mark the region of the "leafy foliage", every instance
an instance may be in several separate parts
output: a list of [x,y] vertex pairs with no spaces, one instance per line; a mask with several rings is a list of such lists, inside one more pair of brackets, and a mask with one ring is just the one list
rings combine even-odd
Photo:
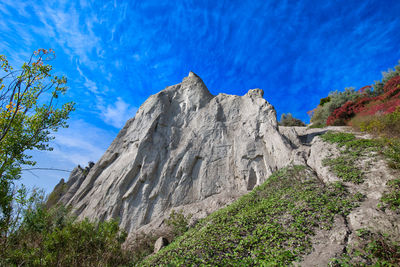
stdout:
[[[335,91],[330,93],[328,97],[321,99],[320,103],[324,103],[322,105],[320,104],[317,108],[310,112],[311,118],[311,122],[315,125],[325,126],[328,118],[332,112],[336,109],[340,107],[347,102],[355,99],[361,94],[353,88],[346,88],[344,92]],[[331,99],[328,101],[322,99]]]
[[305,123],[299,119],[293,117],[291,113],[286,113],[288,114],[283,113],[280,120],[279,125],[284,126],[305,126]]
[[400,107],[400,76],[397,76],[387,81],[384,87],[384,93],[378,96],[372,97],[367,95],[361,96],[357,99],[353,101],[349,101],[339,108],[333,111],[331,115],[328,117],[327,122],[328,125],[346,125],[348,121],[356,115],[359,114],[362,116],[369,115],[374,115],[389,114],[395,111],[397,107]]
[[400,142],[393,139],[357,139],[353,134],[347,133],[336,133],[330,131],[321,136],[322,139],[330,143],[335,143],[342,148],[338,157],[334,158],[328,158],[323,160],[323,164],[330,167],[335,174],[346,182],[352,182],[358,184],[363,182],[363,173],[357,163],[358,160],[363,157],[368,157],[369,153],[373,152],[381,154],[387,158],[389,167],[396,168],[400,168]]
[[398,107],[394,112],[387,114],[378,115],[362,116],[357,117],[352,120],[352,125],[356,128],[364,132],[368,132],[377,135],[381,135],[390,138],[400,138],[400,107]]
[[44,195],[38,191],[34,191],[32,195],[24,200],[21,211],[23,220],[17,226],[9,235],[7,239],[2,239],[2,246],[0,246],[0,265],[13,266],[102,266],[114,266],[122,264],[128,264],[131,260],[129,255],[122,250],[121,245],[124,241],[127,234],[120,230],[116,221],[110,221],[99,223],[93,223],[86,219],[82,221],[76,221],[65,207],[61,206],[48,210],[45,206]]
[[15,189],[13,181],[20,178],[21,165],[35,165],[31,158],[26,152],[33,149],[42,150],[51,150],[48,143],[52,138],[51,133],[56,131],[61,127],[67,127],[66,121],[74,107],[72,102],[66,103],[58,107],[58,97],[67,91],[65,76],[60,77],[52,74],[52,66],[45,63],[55,58],[53,50],[38,49],[32,56],[29,62],[23,64],[21,70],[15,70],[9,63],[4,55],[0,55],[1,68],[5,75],[0,78],[0,236],[6,235],[8,228],[8,223],[11,219],[12,211],[11,203],[15,194]]
[[172,234],[176,237],[181,235],[187,231],[188,231],[189,227],[189,221],[191,217],[191,215],[185,216],[182,211],[177,212],[173,209],[170,214],[168,219],[166,221],[166,225],[167,225],[172,228]]
[[389,181],[387,184],[389,188],[389,192],[386,193],[382,196],[381,201],[388,205],[390,209],[400,212],[400,179],[396,179]]
[[384,86],[388,81],[394,77],[399,76],[400,76],[400,61],[399,59],[399,64],[394,67],[394,69],[390,69],[386,72],[383,72],[382,75],[382,80],[380,81],[375,81],[375,83],[373,86],[375,95],[381,95],[384,91]]
[[329,125],[346,125],[347,122],[358,113],[359,113],[365,109],[366,105],[370,103],[373,99],[369,97],[363,97],[353,101],[349,101],[340,107],[334,110],[331,114],[327,119],[326,124]]
[[388,239],[387,235],[380,233],[374,233],[367,229],[357,229],[356,242],[357,246],[352,249],[341,257],[332,260],[329,266],[397,266],[400,261],[400,245],[398,242],[394,242]]
[[330,96],[320,99],[320,104],[318,105],[323,106],[325,105],[323,104],[330,102],[331,101],[331,97]]
[[362,197],[359,193],[351,197],[343,185],[338,183],[326,187],[320,181],[310,174],[304,166],[296,166],[282,169],[274,173],[265,183],[227,207],[212,214],[203,220],[164,249],[139,264],[140,266],[179,265],[200,265],[204,264],[216,266],[226,265],[231,266],[266,266],[289,265],[311,250],[311,237],[317,228],[331,228],[335,214],[347,215]]
[[394,70],[390,70],[386,73],[383,73],[382,81],[376,81],[372,91],[370,86],[366,86],[356,91],[351,88],[346,88],[344,92],[337,92],[330,93],[328,97],[321,99],[317,108],[309,112],[314,127],[319,127],[327,125],[349,125],[351,119],[358,116],[366,116],[388,114],[394,112],[398,106],[400,108],[400,65],[397,65]]

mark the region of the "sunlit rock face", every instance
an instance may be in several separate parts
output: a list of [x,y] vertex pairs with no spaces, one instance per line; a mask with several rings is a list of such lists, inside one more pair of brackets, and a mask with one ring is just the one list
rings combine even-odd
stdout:
[[148,99],[139,109],[135,117],[129,120],[102,157],[93,167],[83,181],[77,179],[81,184],[71,187],[73,194],[67,192],[61,199],[63,203],[71,205],[80,218],[86,217],[97,219],[119,218],[122,227],[131,232],[156,221],[163,223],[160,219],[169,214],[170,209],[180,207],[198,217],[202,217],[227,204],[262,182],[274,171],[289,164],[293,149],[282,135],[278,132],[275,109],[263,97],[263,91],[259,89],[250,90],[246,95],[240,96],[221,94],[213,96],[199,77],[192,72],[179,84],[168,87]]

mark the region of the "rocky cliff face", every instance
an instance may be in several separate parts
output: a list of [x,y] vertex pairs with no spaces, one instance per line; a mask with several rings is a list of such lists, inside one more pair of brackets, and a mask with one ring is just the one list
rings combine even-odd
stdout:
[[[316,228],[310,240],[313,248],[297,264],[303,266],[325,266],[334,258],[351,252],[351,248],[359,246],[360,241],[359,232],[368,229],[372,234],[385,233],[390,240],[398,242],[400,235],[400,215],[390,209],[381,207],[381,198],[388,190],[388,182],[398,177],[398,172],[389,168],[381,154],[372,151],[359,154],[352,164],[361,168],[364,182],[356,183],[342,180],[323,160],[332,159],[342,155],[344,149],[325,141],[318,136],[330,130],[349,132],[348,127],[330,127],[323,129],[308,129],[304,127],[278,127],[274,108],[263,97],[263,91],[259,89],[250,90],[245,96],[222,95],[212,96],[200,78],[191,72],[180,84],[168,87],[159,93],[150,97],[140,108],[135,117],[128,121],[101,159],[94,166],[84,169],[76,167],[67,182],[61,181],[54,190],[52,202],[58,201],[71,206],[79,217],[100,220],[120,217],[120,225],[131,234],[139,232],[149,232],[153,234],[164,226],[164,220],[174,208],[191,214],[194,221],[211,213],[232,202],[266,180],[274,171],[288,165],[304,165],[311,178],[318,181],[321,187],[328,187],[338,181],[351,196],[362,196],[359,204],[348,212],[336,214],[331,228]],[[357,138],[367,137],[356,132]]]
[[192,72],[181,83],[167,88],[149,98],[139,109],[135,117],[129,120],[102,157],[90,170],[86,177],[71,177],[67,191],[59,198],[62,203],[73,206],[77,216],[101,220],[119,217],[121,226],[130,233],[144,227],[156,228],[162,225],[163,219],[172,209],[177,207],[194,214],[193,220],[200,218],[231,202],[265,180],[274,171],[289,164],[293,160],[304,160],[302,152],[293,153],[295,145],[278,131],[275,109],[263,97],[263,91],[259,89],[250,90],[245,96],[220,94],[216,96],[211,95],[202,80]]

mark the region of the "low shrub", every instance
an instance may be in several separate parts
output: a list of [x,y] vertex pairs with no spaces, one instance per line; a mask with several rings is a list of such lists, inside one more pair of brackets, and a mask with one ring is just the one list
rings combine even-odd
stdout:
[[365,115],[361,115],[361,114],[357,116],[351,121],[351,125],[357,129],[362,131],[371,133],[371,134],[384,136],[388,138],[400,138],[400,105],[393,112],[386,114]]
[[348,101],[352,101],[359,97],[361,93],[357,91],[353,88],[346,88],[343,92],[336,91],[329,93],[329,96],[320,100],[320,104],[313,110],[308,113],[310,115],[313,125],[321,125],[325,126],[328,118],[334,110],[340,107]]
[[331,115],[327,118],[326,124],[329,125],[346,125],[348,121],[352,118],[358,113],[362,112],[369,103],[374,100],[374,98],[368,97],[363,97],[353,101],[349,101],[344,104],[344,105],[334,110]]
[[189,222],[191,218],[191,215],[189,215],[185,216],[182,211],[177,212],[173,209],[170,214],[168,219],[166,219],[166,225],[172,228],[173,239],[179,236],[180,236],[187,231],[188,231],[189,227]]
[[399,59],[399,64],[394,67],[394,69],[390,69],[386,72],[383,72],[382,75],[382,80],[380,81],[375,81],[375,83],[373,86],[373,92],[376,96],[384,93],[384,87],[387,82],[394,77],[399,76],[400,76],[400,61]]
[[20,223],[14,228],[9,230],[9,234],[1,238],[0,255],[0,266],[103,266],[128,265],[131,261],[131,256],[122,250],[121,246],[126,237],[126,233],[120,229],[117,222],[113,220],[104,222],[91,222],[86,219],[82,221],[76,221],[74,217],[70,215],[69,210],[62,206],[58,206],[51,209],[46,208],[43,195],[36,194],[33,199],[29,198],[21,211],[22,219]]
[[330,96],[320,99],[320,104],[319,104],[321,107],[325,105],[323,104],[330,102],[331,101],[331,97]]
[[305,123],[299,119],[293,117],[291,113],[286,113],[288,114],[283,113],[280,120],[279,125],[284,126],[305,126]]

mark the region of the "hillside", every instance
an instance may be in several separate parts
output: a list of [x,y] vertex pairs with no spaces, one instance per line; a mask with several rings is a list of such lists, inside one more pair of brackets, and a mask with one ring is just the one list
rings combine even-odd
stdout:
[[387,167],[388,157],[383,156],[389,148],[379,141],[373,139],[355,138],[353,133],[329,132],[312,140],[311,161],[315,169],[302,165],[296,165],[284,168],[274,173],[261,185],[229,206],[210,215],[168,246],[138,265],[150,266],[171,264],[176,265],[199,265],[203,264],[236,266],[285,265],[297,263],[303,266],[327,266],[331,261],[334,265],[359,264],[395,265],[400,263],[400,246],[399,172]]
[[[250,90],[243,96],[221,94],[211,95],[201,78],[192,72],[179,84],[170,86],[149,98],[140,108],[135,117],[129,120],[100,160],[86,168],[77,167],[67,182],[61,181],[49,198],[48,206],[68,205],[79,220],[103,221],[116,220],[120,228],[129,234],[124,243],[124,256],[131,251],[136,265],[257,265],[290,265],[313,266],[357,264],[395,265],[399,263],[400,220],[399,197],[400,142],[395,137],[400,111],[387,108],[386,104],[394,103],[398,97],[397,75],[387,76],[381,90],[348,90],[323,99],[314,114],[312,127],[278,126],[275,109],[265,100],[261,89]],[[354,128],[372,131],[371,122],[379,120],[382,124],[377,132],[386,137],[378,138],[350,127],[333,126],[318,128],[331,121],[332,116],[339,115],[333,124],[350,125],[371,108],[375,110],[377,105],[385,107],[385,113],[374,114]],[[157,251],[161,243],[174,242],[141,262],[151,252],[157,239]],[[350,108],[351,113],[340,117],[338,112],[355,105],[360,108]],[[299,122],[291,116],[283,116],[288,123]],[[316,123],[324,114],[324,121]]]

